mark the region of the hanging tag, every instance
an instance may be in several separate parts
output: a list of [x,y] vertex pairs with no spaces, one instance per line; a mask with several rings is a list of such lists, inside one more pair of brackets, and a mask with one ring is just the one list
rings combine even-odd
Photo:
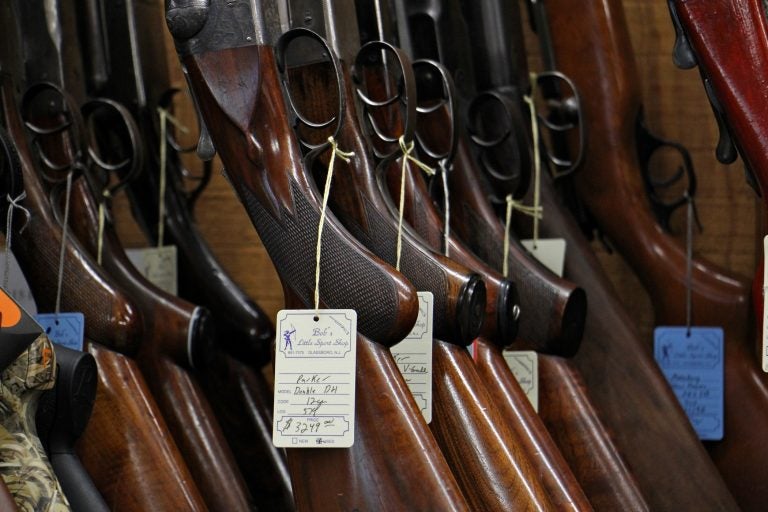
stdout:
[[[27,281],[12,251],[8,262],[9,268],[9,274],[8,285],[6,288],[7,292],[13,299],[17,303],[27,312],[32,315],[37,314],[37,308],[31,291]],[[8,253],[4,250],[0,250],[0,268],[4,268],[6,256]]]
[[132,248],[126,250],[127,255],[136,268],[151,282],[161,289],[173,295],[177,295],[177,249],[175,245],[165,245],[161,247]]
[[566,249],[566,243],[565,239],[559,238],[550,239],[544,238],[540,238],[536,241],[534,249],[534,240],[530,239],[521,240],[522,245],[541,263],[555,273],[559,277],[563,277]]
[[58,345],[75,350],[82,351],[84,343],[84,315],[79,312],[72,312],[68,313],[48,313],[35,315],[35,319],[43,328],[49,339]]
[[513,374],[523,390],[536,412],[538,412],[539,402],[538,354],[534,351],[522,351],[504,350],[503,356]]
[[426,423],[430,423],[432,418],[432,357],[433,335],[433,294],[429,292],[417,292],[419,300],[419,314],[412,330],[406,338],[391,349],[396,362],[417,404],[421,410]]
[[354,427],[356,362],[357,316],[355,310],[280,310],[277,316],[277,334],[275,358],[273,443],[276,447],[293,448],[347,448],[352,446],[354,441]]
[[768,372],[768,305],[766,302],[766,290],[768,290],[768,236],[766,236],[763,241],[764,249],[764,260],[763,295],[762,342],[762,368],[764,372]]
[[724,416],[723,407],[724,373],[723,366],[724,356],[723,329],[718,327],[691,327],[689,337],[686,327],[657,327],[654,332],[654,357],[687,414],[700,439],[705,440],[722,440],[724,433],[723,428]]

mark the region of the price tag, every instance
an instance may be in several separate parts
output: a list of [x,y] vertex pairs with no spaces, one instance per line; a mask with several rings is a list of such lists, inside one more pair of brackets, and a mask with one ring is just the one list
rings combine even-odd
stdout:
[[5,259],[9,256],[9,277],[6,291],[25,311],[32,315],[38,312],[32,293],[25,277],[13,253],[8,253],[4,250],[0,250],[0,280],[2,277],[3,270],[5,267]]
[[39,314],[35,315],[35,319],[42,327],[50,340],[59,345],[75,350],[82,351],[84,343],[84,315],[79,312],[71,312],[69,313],[53,313]]
[[136,248],[127,249],[126,252],[130,260],[139,271],[151,282],[161,289],[173,295],[177,295],[177,249],[175,245],[167,245],[160,247]]
[[506,350],[502,353],[511,371],[520,385],[536,412],[538,412],[539,400],[538,354],[534,351],[518,351]]
[[563,277],[566,249],[566,243],[565,239],[558,238],[556,239],[537,239],[534,248],[534,241],[530,239],[521,240],[522,245],[541,263],[557,275]]
[[391,351],[400,370],[426,422],[430,424],[432,417],[432,358],[433,336],[433,294],[429,292],[417,292],[419,300],[419,313],[413,329],[405,339],[393,347]]
[[764,265],[763,288],[763,297],[762,340],[762,367],[763,371],[768,373],[768,303],[766,303],[766,290],[768,290],[768,236],[766,236],[763,241],[764,247]]
[[275,361],[273,442],[275,446],[287,448],[350,448],[354,442],[354,427],[356,362],[357,316],[355,310],[281,310],[277,316],[277,335]]
[[687,414],[700,439],[705,440],[722,440],[724,433],[723,429],[724,415],[723,408],[724,372],[723,367],[724,355],[723,330],[718,327],[692,327],[688,336],[686,327],[657,327],[654,332],[654,356],[661,369]]

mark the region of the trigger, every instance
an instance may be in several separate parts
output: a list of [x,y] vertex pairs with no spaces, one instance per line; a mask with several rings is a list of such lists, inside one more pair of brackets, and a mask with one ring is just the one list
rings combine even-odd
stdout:
[[716,120],[719,133],[719,138],[715,152],[718,161],[724,164],[729,164],[734,162],[737,157],[737,153],[735,145],[731,136],[721,108],[712,88],[710,80],[707,77],[703,78],[704,87],[708,97]]
[[200,135],[195,153],[204,161],[211,161],[215,155],[216,151],[209,132],[201,116],[200,121]]
[[675,42],[673,48],[673,61],[675,65],[682,69],[691,69],[697,65],[696,57],[681,24],[674,5],[674,0],[668,0],[668,6],[672,20],[675,32]]

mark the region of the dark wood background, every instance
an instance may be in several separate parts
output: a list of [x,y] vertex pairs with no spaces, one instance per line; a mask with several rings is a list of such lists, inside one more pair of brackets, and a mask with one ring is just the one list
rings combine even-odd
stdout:
[[[714,159],[714,148],[719,135],[698,74],[695,70],[681,71],[672,64],[671,55],[674,34],[665,1],[625,0],[624,4],[641,79],[647,124],[656,134],[682,142],[691,151],[698,178],[697,206],[704,230],[694,236],[695,257],[703,257],[743,275],[752,275],[755,267],[758,232],[755,194],[746,184],[741,161],[725,167]],[[245,213],[226,180],[221,175],[221,165],[216,159],[212,181],[200,200],[196,210],[199,225],[217,256],[234,278],[273,318],[282,305],[282,290],[272,265]],[[652,314],[649,299],[636,278],[618,255],[608,253],[598,241],[593,246],[644,335],[651,336]],[[139,246],[146,243],[132,221],[124,197],[117,200],[120,233],[127,246]],[[531,69],[537,70],[536,44],[528,33],[528,47],[531,52]],[[172,68],[179,85],[183,85],[173,49],[169,46]],[[192,115],[188,109],[179,116],[191,123]]]

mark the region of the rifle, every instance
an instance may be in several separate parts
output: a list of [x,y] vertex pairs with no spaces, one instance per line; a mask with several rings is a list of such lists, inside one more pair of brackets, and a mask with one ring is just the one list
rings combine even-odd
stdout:
[[[320,216],[320,199],[302,163],[298,144],[287,120],[287,111],[283,102],[273,48],[276,9],[274,5],[199,3],[170,1],[166,7],[166,19],[201,114],[233,184],[281,277],[287,307],[308,307],[314,287],[315,234]],[[418,300],[412,285],[362,247],[329,215],[325,224],[319,286],[322,307],[357,309],[358,314],[355,445],[348,449],[287,449],[292,480],[303,484],[293,488],[297,508],[311,510],[330,502],[341,508],[401,510],[405,508],[461,510],[468,507],[387,348],[408,334],[417,316]]]
[[[209,507],[214,510],[249,510],[252,505],[246,486],[211,408],[190,369],[205,363],[209,351],[206,347],[213,340],[208,312],[160,290],[141,275],[129,261],[120,244],[109,217],[107,199],[115,195],[124,183],[109,186],[110,173],[123,165],[137,169],[141,168],[142,158],[137,130],[128,112],[113,100],[93,99],[83,103],[82,118],[76,113],[79,108],[68,99],[86,97],[79,51],[77,21],[73,15],[73,2],[57,2],[56,15],[31,7],[24,17],[24,29],[31,34],[48,34],[52,43],[57,36],[69,52],[67,61],[61,49],[40,42],[27,53],[27,77],[30,81],[47,77],[51,84],[32,85],[22,97],[23,113],[28,116],[27,126],[35,135],[34,140],[45,174],[82,168],[84,176],[77,180],[72,188],[69,224],[76,236],[132,298],[142,314],[145,335],[136,358],[180,450]],[[108,135],[121,138],[127,148],[116,156],[119,163],[110,163],[100,143]],[[48,112],[41,115],[37,111],[49,97],[50,92],[61,94],[61,111],[47,105]],[[68,117],[66,129],[50,128],[51,121]],[[53,196],[54,209],[61,206],[61,196]],[[54,56],[49,63],[43,60],[42,55]],[[97,207],[96,190],[102,199]],[[136,173],[128,170],[128,177]]]
[[[216,260],[197,229],[191,216],[192,200],[181,197],[182,170],[176,143],[166,142],[168,157],[166,163],[168,178],[165,200],[166,214],[165,228],[171,242],[179,245],[180,294],[194,302],[205,296],[205,306],[214,305],[213,314],[216,330],[216,337],[207,363],[197,366],[199,377],[258,508],[287,510],[293,508],[290,480],[283,450],[275,448],[270,439],[272,431],[272,397],[270,387],[261,373],[248,366],[260,367],[268,356],[274,330],[264,314],[230,279]],[[160,107],[168,109],[166,98],[174,96],[166,68],[165,47],[160,39],[138,37],[139,32],[158,33],[164,30],[159,13],[160,5],[132,4],[123,8],[112,2],[88,2],[87,12],[96,11],[91,17],[105,22],[91,25],[91,31],[101,35],[92,38],[98,43],[108,34],[107,42],[89,45],[87,62],[101,62],[100,55],[106,55],[108,63],[121,62],[119,66],[107,65],[108,71],[95,73],[99,66],[91,65],[91,83],[99,82],[96,75],[103,77],[96,93],[126,104],[140,128],[146,151],[143,170],[127,187],[134,213],[152,221],[139,223],[157,234],[157,195],[150,192],[158,189],[160,157],[156,111]],[[228,354],[235,354],[243,363]]]
[[[567,213],[557,194],[553,180],[547,173],[542,173],[541,191],[542,207],[546,213],[541,224],[542,236],[563,237],[566,241],[569,254],[565,264],[565,275],[581,283],[590,298],[590,312],[587,316],[584,342],[573,360],[580,371],[594,405],[606,426],[613,435],[615,444],[635,477],[643,496],[651,509],[683,509],[710,508],[735,509],[736,505],[716,469],[698,441],[683,410],[632,325],[631,321],[572,215]],[[669,477],[684,472],[697,475],[692,479],[680,479]],[[669,473],[659,474],[657,468],[661,466],[672,468]],[[544,4],[536,0],[531,9],[543,10]],[[585,16],[593,15],[601,6],[585,10]],[[541,12],[533,12],[537,20],[545,19]],[[561,100],[563,110],[568,108],[567,97]],[[654,425],[664,424],[664,431],[655,430]],[[539,21],[536,29],[540,30],[544,23]],[[531,226],[518,226],[527,231]],[[541,44],[552,45],[547,39]]]
[[[765,107],[762,101],[763,91],[749,86],[766,73],[762,67],[768,60],[768,45],[765,38],[766,28],[764,5],[761,1],[693,3],[683,5],[677,2],[669,2],[677,35],[675,59],[678,66],[692,67],[698,64],[721,131],[717,154],[721,161],[734,159],[737,151],[745,163],[748,181],[765,202],[766,178],[766,162],[763,148],[764,123],[754,121]],[[725,434],[722,442],[707,443],[710,453],[740,504],[745,510],[758,510],[768,488],[760,478],[763,467],[758,462],[762,445],[754,442],[754,432],[766,419],[758,403],[763,403],[768,396],[765,375],[759,366],[765,352],[760,346],[763,331],[763,265],[758,265],[752,289],[752,298],[757,321],[755,326],[747,311],[746,283],[741,279],[717,284],[721,287],[727,284],[732,295],[740,294],[741,302],[723,305],[720,311],[706,301],[701,314],[729,320],[724,326],[726,335],[732,339],[726,345],[726,365]],[[745,407],[755,411],[748,424],[739,421],[741,415],[737,410]],[[713,38],[714,30],[729,34],[728,40]],[[757,334],[757,346],[748,345],[749,334]],[[711,19],[710,9],[719,9],[719,19]],[[694,295],[694,309],[702,301]],[[742,55],[736,64],[733,55]],[[730,325],[735,318],[740,320],[738,324]],[[748,327],[750,323],[757,329],[753,332]]]
[[[198,491],[137,368],[134,361],[89,341],[91,336],[114,347],[135,349],[139,342],[140,318],[132,303],[110,283],[108,278],[70,237],[64,247],[66,267],[62,288],[62,304],[65,308],[84,312],[86,319],[86,338],[88,350],[96,359],[99,370],[99,382],[93,414],[79,444],[81,460],[107,502],[135,510],[146,510],[154,507],[175,510],[203,510],[204,506]],[[62,238],[61,227],[54,217],[37,176],[18,109],[16,95],[22,84],[23,67],[20,61],[18,14],[11,3],[5,3],[0,18],[4,35],[0,60],[0,101],[2,105],[3,123],[16,145],[27,196],[22,203],[30,212],[30,220],[21,236],[16,237],[14,248],[35,297],[41,307],[53,309],[58,269],[58,251]],[[15,232],[22,226],[20,218],[14,227]]]
[[54,350],[56,356],[57,374],[55,388],[42,395],[36,416],[36,426],[44,447],[71,507],[76,511],[107,512],[109,509],[75,453],[75,443],[86,427],[91,414],[96,393],[97,377],[96,362],[92,355],[57,345]]

